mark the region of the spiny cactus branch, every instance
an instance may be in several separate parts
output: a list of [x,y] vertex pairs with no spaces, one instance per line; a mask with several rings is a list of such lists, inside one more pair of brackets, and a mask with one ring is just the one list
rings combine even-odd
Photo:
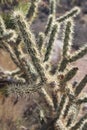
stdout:
[[64,91],[64,86],[66,86],[66,83],[73,78],[76,74],[78,70],[78,68],[76,67],[74,68],[73,68],[69,71],[68,72],[64,77],[64,78],[60,83],[60,88],[61,86]]
[[17,59],[17,58],[12,48],[7,42],[3,41],[2,42],[2,43],[5,48],[9,53],[13,61],[17,66],[18,67],[20,68],[20,64],[18,60]]
[[72,20],[68,20],[66,23],[66,28],[64,34],[64,40],[63,44],[64,42],[63,49],[63,57],[67,56],[65,57],[67,57],[68,54],[67,54],[69,51],[70,44],[72,44],[71,41],[72,43],[71,39],[72,41],[72,33],[73,21]]
[[75,95],[78,96],[84,88],[87,82],[87,75],[85,76],[84,77],[81,81],[76,87],[75,91]]
[[31,3],[31,4],[28,11],[26,15],[26,17],[29,22],[29,24],[31,24],[36,16],[38,9],[38,7],[40,0],[39,1],[37,0],[32,0]]
[[20,35],[22,39],[27,51],[31,57],[32,61],[33,64],[39,74],[40,78],[41,78],[42,82],[46,82],[46,78],[43,67],[42,68],[41,62],[39,56],[39,54],[37,48],[35,48],[35,44],[33,39],[31,39],[31,34],[29,30],[28,31],[28,27],[27,23],[24,18],[19,12],[15,12],[14,16],[16,24],[17,24],[18,30],[20,33]]
[[0,38],[4,33],[6,28],[5,27],[4,22],[1,16],[0,18]]
[[57,18],[57,22],[61,23],[62,22],[70,18],[77,16],[78,13],[79,15],[80,9],[78,7],[74,7],[74,8],[63,16],[59,18]]
[[58,66],[58,70],[59,72],[63,72],[65,70],[68,63],[68,62],[67,58],[64,57]]
[[77,104],[87,103],[87,96],[85,96],[85,97],[77,100]]
[[87,45],[86,45],[78,51],[72,56],[70,57],[69,62],[73,62],[81,58],[85,55],[87,54]]
[[80,129],[81,125],[85,123],[85,120],[87,123],[87,114],[81,118],[76,124],[69,129],[70,130],[76,130]]
[[55,17],[56,13],[56,0],[50,0],[50,7],[51,5],[50,10],[50,14],[54,15]]
[[60,102],[58,108],[57,112],[58,112],[57,114],[57,118],[58,120],[61,115],[61,113],[63,109],[64,105],[66,101],[66,96],[67,95],[63,94]]
[[44,33],[40,32],[42,33],[39,33],[38,40],[38,47],[40,51],[41,54],[41,52],[42,46],[44,42],[44,37],[45,37]]
[[54,18],[53,20],[54,16],[52,15],[50,15],[48,19],[48,21],[47,25],[45,29],[45,35],[47,36],[50,32],[52,30],[53,22]]
[[44,62],[48,60],[49,58],[49,56],[51,52],[53,43],[54,43],[58,30],[58,24],[55,23],[52,29],[52,32],[51,32],[49,40],[47,44],[48,45],[46,51],[45,55]]

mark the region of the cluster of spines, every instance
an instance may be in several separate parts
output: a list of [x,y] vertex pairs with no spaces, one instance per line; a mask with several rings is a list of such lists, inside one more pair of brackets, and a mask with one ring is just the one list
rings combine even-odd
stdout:
[[[41,92],[47,103],[52,113],[56,112],[56,117],[54,117],[55,123],[54,121],[55,130],[62,129],[69,130],[73,130],[73,129],[77,130],[81,128],[82,130],[86,128],[87,118],[87,114],[80,119],[77,123],[75,117],[78,112],[80,109],[81,104],[87,102],[87,96],[84,96],[84,98],[78,97],[78,96],[81,92],[85,86],[87,82],[87,74],[76,87],[76,89],[72,89],[72,93],[68,87],[68,81],[72,79],[77,72],[78,68],[76,67],[66,71],[66,74],[64,71],[66,70],[67,64],[77,60],[84,56],[87,52],[87,46],[86,46],[76,53],[76,54],[68,56],[70,55],[66,52],[69,52],[70,50],[72,39],[72,34],[73,20],[72,22],[73,16],[74,16],[79,12],[78,8],[75,8],[62,17],[56,19],[56,15],[55,11],[56,5],[54,0],[50,1],[51,5],[51,9],[47,26],[46,27],[45,33],[40,33],[38,37],[39,37],[38,43],[39,41],[38,48],[36,45],[36,40],[34,39],[34,35],[29,28],[30,23],[34,22],[33,21],[33,17],[35,16],[36,10],[35,12],[37,6],[36,5],[37,0],[34,0],[31,4],[31,5],[27,14],[25,18],[20,12],[14,11],[14,20],[17,26],[18,32],[20,37],[21,37],[23,45],[25,48],[27,53],[30,57],[32,59],[28,62],[32,62],[30,66],[27,61],[24,53],[20,54],[22,55],[21,57],[23,58],[20,58],[19,53],[20,51],[15,48],[15,50],[16,54],[11,47],[8,43],[9,43],[13,36],[14,35],[8,35],[6,41],[3,37],[3,45],[6,44],[8,48],[7,49],[11,56],[14,62],[26,76],[26,80],[27,84],[25,85],[22,84],[17,86],[17,85],[10,86],[8,90],[10,92],[27,93],[31,92],[38,91],[38,89],[41,89]],[[48,75],[50,73],[45,73],[45,71],[44,62],[49,60],[54,42],[58,32],[58,25],[65,20],[65,25],[63,41],[64,43],[63,48],[62,59],[59,65],[55,74],[56,76],[60,76],[63,78],[58,79],[55,84],[53,88],[50,88],[54,90],[53,91],[54,95],[53,95],[55,99],[51,99],[51,97],[42,86],[49,86],[49,82]],[[33,81],[32,73],[30,68],[31,68],[32,65],[37,72],[37,74],[41,81],[37,85],[36,82],[33,84],[34,79]],[[0,18],[0,23],[1,33],[3,33],[5,29],[2,18],[1,20]],[[45,47],[45,52],[43,56],[44,58],[43,63],[40,57],[42,52],[37,48],[41,49],[42,48]],[[17,77],[16,79],[21,80],[21,83],[22,82],[21,78]],[[29,23],[28,23],[26,18],[29,18]],[[66,122],[63,125],[62,120]],[[58,94],[60,98],[58,100]],[[52,81],[50,84],[54,81],[52,79]],[[30,11],[31,9],[31,13],[29,13]],[[56,86],[56,90],[55,92],[55,88]],[[75,110],[74,112],[73,114],[73,110]]]

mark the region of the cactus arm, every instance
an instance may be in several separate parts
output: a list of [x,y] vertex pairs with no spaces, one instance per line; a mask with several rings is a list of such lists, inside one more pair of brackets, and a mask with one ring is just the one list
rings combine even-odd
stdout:
[[0,17],[0,37],[3,35],[6,29],[4,23],[4,22],[1,16]]
[[55,21],[56,13],[56,0],[50,0],[50,16],[49,14],[47,25],[45,29],[45,35],[47,36],[51,30],[53,25],[54,19]]
[[50,52],[51,54],[52,47],[56,37],[58,30],[58,24],[54,24],[53,29],[52,27],[52,32],[51,32],[49,40],[47,44],[48,45],[46,51],[45,55],[44,62],[48,60],[49,58]]
[[66,57],[69,55],[67,54],[69,51],[69,47],[70,49],[72,42],[71,44],[72,37],[72,33],[73,23],[71,19],[69,22],[69,19],[66,23],[66,26],[64,34],[64,39],[63,44],[64,42],[63,49],[63,57],[67,56]]
[[74,7],[74,8],[63,16],[59,18],[58,17],[56,21],[60,23],[70,18],[77,16],[78,13],[79,15],[80,9],[78,7]]
[[85,123],[83,122],[87,122],[87,114],[85,115],[77,122],[72,126],[71,126],[69,130],[76,130],[80,129],[80,127]]
[[68,63],[68,62],[67,58],[63,58],[58,66],[58,68],[57,68],[59,72],[63,72],[65,69]]
[[50,0],[50,14],[53,14],[55,17],[56,13],[56,0]]
[[35,0],[32,0],[31,3],[31,4],[28,11],[26,15],[27,21],[28,19],[29,24],[33,22],[34,18],[35,18],[37,13],[38,7],[40,0],[39,1]]
[[[66,83],[73,78],[76,74],[78,70],[78,69],[79,68],[75,67],[73,68],[69,71],[67,73],[64,77],[64,78],[60,83],[60,85],[61,87],[66,86]],[[64,89],[63,87],[62,89]]]
[[11,46],[5,42],[3,40],[3,44],[5,48],[9,53],[13,61],[16,65],[16,66],[22,70],[22,72],[23,72],[27,75],[27,82],[29,80],[28,77],[29,77],[31,76],[26,74],[28,74],[28,70],[27,69],[26,71],[27,67],[25,64],[24,65],[22,61],[20,65],[20,63],[15,54]]
[[66,57],[62,59],[62,60],[58,67],[59,71],[62,71],[62,73],[65,69],[68,63],[74,62],[75,61],[81,58],[85,55],[87,54],[87,46],[83,47],[80,51],[78,51],[72,56],[71,54],[69,58]]
[[54,112],[54,106],[53,102],[51,98],[48,94],[44,88],[42,88],[41,91],[44,96],[45,99],[50,109],[52,109]]
[[9,53],[13,61],[18,67],[19,69],[20,67],[19,61],[18,61],[16,56],[12,48],[7,42],[3,41],[2,42],[2,43],[5,48]]
[[75,91],[75,95],[78,96],[81,92],[85,86],[87,82],[87,75],[85,75],[83,79],[81,81],[76,87]]
[[53,23],[55,22],[56,14],[56,0],[50,0],[50,14],[48,18],[47,25],[46,25],[44,33],[46,35],[44,37],[45,39],[43,43],[42,49],[43,51],[45,47],[46,48],[48,46],[47,43],[49,38],[47,37],[51,37],[48,35],[51,35],[52,31]]
[[67,128],[64,123],[60,120],[56,120],[58,121],[55,123],[55,130],[67,130]]
[[59,106],[57,112],[57,119],[59,119],[61,115],[61,113],[63,109],[64,105],[66,101],[66,95],[64,93],[61,98],[61,100],[59,104]]
[[39,54],[37,49],[35,47],[35,43],[34,43],[30,32],[29,32],[27,27],[28,27],[27,23],[23,17],[20,13],[16,12],[14,17],[19,31],[20,33],[20,35],[24,43],[24,45],[26,49],[32,60],[32,62],[42,81],[42,82],[46,82],[46,78],[43,67],[42,66],[39,58]]
[[68,113],[66,117],[66,125],[69,129],[69,126],[75,122],[75,120],[77,120],[79,109],[79,108],[76,103],[73,102],[70,107]]
[[[29,83],[32,83],[31,77],[31,73],[30,68],[27,64],[25,59],[25,55],[24,54],[20,54],[20,52],[18,48],[19,47],[14,47],[14,50],[17,58],[20,64],[20,68],[21,70],[24,74],[26,79]],[[30,82],[29,81],[30,79]]]
[[67,53],[69,53],[72,42],[72,35],[73,25],[73,21],[71,20],[66,20],[68,21],[64,23],[66,23],[65,27],[66,25],[64,33],[64,37],[63,40],[64,38],[63,43],[63,50],[62,57],[63,57],[58,67],[58,70],[63,72],[65,69],[68,63],[69,63],[68,58],[69,54]]
[[78,51],[72,56],[71,57],[69,60],[69,62],[73,62],[81,58],[85,55],[87,54],[87,45],[86,45]]
[[66,106],[66,109],[64,111],[63,118],[67,118],[66,117],[69,111],[71,104],[69,100]]
[[87,96],[83,97],[85,98],[81,98],[77,100],[77,104],[87,103]]
[[48,21],[47,25],[45,29],[45,36],[47,36],[51,30],[53,25],[53,20],[54,16],[52,15],[50,15],[48,19]]
[[38,36],[38,49],[40,52],[41,54],[42,44],[43,46],[45,36],[44,33],[40,32]]

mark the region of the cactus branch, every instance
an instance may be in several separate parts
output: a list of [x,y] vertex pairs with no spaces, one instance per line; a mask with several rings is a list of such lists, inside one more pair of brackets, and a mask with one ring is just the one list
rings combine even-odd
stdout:
[[50,10],[50,14],[53,14],[55,17],[56,13],[56,0],[50,0],[50,7],[51,5]]
[[85,103],[87,103],[87,93],[86,95],[81,98],[81,97],[75,102],[80,105],[80,104]]
[[45,37],[44,33],[39,33],[38,40],[38,47],[41,53],[41,49],[44,41],[44,37]]
[[45,35],[47,36],[52,29],[53,24],[53,20],[54,16],[52,15],[50,15],[48,19],[48,21],[47,25],[45,29]]
[[31,4],[28,11],[26,15],[26,17],[29,22],[29,24],[33,22],[33,21],[36,16],[39,3],[40,0],[39,1],[35,0],[32,0],[31,3]]
[[7,42],[3,41],[2,42],[2,43],[5,48],[9,53],[13,61],[17,66],[19,68],[20,68],[20,64],[19,61],[18,61],[16,56],[12,48]]
[[59,18],[57,18],[57,22],[61,23],[62,22],[70,18],[75,17],[78,13],[79,15],[80,9],[78,7],[74,7],[74,8],[63,16]]
[[70,130],[76,130],[80,129],[81,125],[84,124],[85,120],[87,123],[87,114],[85,115],[75,124],[73,125],[75,126],[71,126]]
[[66,99],[66,95],[64,93],[61,98],[61,100],[59,104],[59,106],[57,112],[58,112],[57,114],[57,118],[58,120],[61,115],[61,113],[63,109]]
[[[73,78],[76,74],[78,70],[78,68],[76,67],[74,68],[72,68],[64,77],[64,78],[60,83],[60,85],[61,87],[66,86],[66,83]],[[64,89],[64,88],[63,87],[63,89]]]
[[76,53],[72,56],[71,57],[69,60],[69,62],[73,62],[81,58],[85,55],[87,54],[87,45],[82,48]]
[[81,92],[82,90],[85,86],[87,82],[87,75],[85,76],[84,77],[81,81],[76,87],[75,91],[75,95],[78,96]]
[[68,21],[66,23],[66,28],[64,34],[65,34],[64,36],[64,40],[63,44],[64,42],[63,49],[63,57],[67,56],[69,54],[67,54],[69,51],[69,47],[71,43],[72,34],[72,30],[73,24],[72,20]]
[[27,51],[31,57],[33,64],[36,69],[36,70],[38,73],[42,81],[42,82],[46,82],[46,78],[43,67],[42,68],[41,62],[39,56],[39,54],[37,48],[35,48],[35,44],[31,36],[30,30],[29,32],[28,29],[28,25],[24,18],[20,13],[16,12],[15,13],[14,18],[16,22],[18,29],[20,33],[20,35],[22,39]]
[[0,18],[0,38],[4,33],[6,28],[5,27],[4,22],[1,16]]
[[55,23],[52,29],[52,32],[51,32],[49,40],[47,44],[48,45],[47,48],[45,55],[44,62],[48,60],[49,58],[49,56],[51,52],[53,43],[54,43],[58,30],[58,24]]

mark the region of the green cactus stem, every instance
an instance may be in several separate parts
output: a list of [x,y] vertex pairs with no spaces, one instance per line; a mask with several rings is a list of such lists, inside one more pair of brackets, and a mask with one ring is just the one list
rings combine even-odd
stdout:
[[44,41],[44,36],[45,38],[44,33],[40,32],[42,33],[39,33],[38,40],[38,47],[41,53],[41,49]]
[[67,58],[63,58],[61,62],[58,66],[58,71],[63,72],[65,69],[68,63],[68,62]]
[[3,41],[2,42],[2,43],[5,48],[9,53],[13,61],[17,66],[19,69],[20,67],[19,61],[18,61],[16,56],[12,48],[7,42]]
[[51,32],[49,40],[47,44],[48,45],[46,51],[45,55],[44,62],[48,60],[52,49],[53,44],[55,40],[58,30],[58,24],[55,23],[52,29],[52,32]]
[[16,12],[15,13],[14,18],[17,25],[18,29],[20,33],[20,35],[23,41],[27,51],[31,57],[32,61],[33,64],[36,69],[36,70],[38,73],[42,81],[42,82],[46,82],[46,78],[43,67],[42,68],[41,62],[39,58],[39,54],[37,48],[35,48],[35,46],[34,39],[32,39],[30,31],[28,29],[28,25],[24,18],[20,13]]
[[4,33],[6,28],[5,27],[4,22],[1,16],[0,17],[0,38]]
[[73,24],[72,19],[71,21],[67,21],[66,26],[66,28],[64,34],[64,40],[63,44],[64,42],[63,49],[63,57],[65,57],[66,55],[66,58],[68,54],[67,54],[69,51],[69,47],[71,43],[72,33],[72,28]]
[[86,45],[83,47],[72,56],[70,57],[69,62],[73,62],[81,58],[85,55],[87,54],[87,45]]
[[66,95],[64,93],[61,98],[61,100],[59,104],[57,112],[58,112],[57,114],[57,118],[58,120],[61,115],[61,113],[63,109],[64,105],[66,101]]
[[87,121],[87,114],[81,118],[75,125],[70,128],[70,130],[76,130],[80,129],[81,125],[86,121]]
[[57,22],[61,23],[62,22],[70,18],[75,17],[78,13],[79,15],[80,9],[78,7],[74,7],[74,8],[63,16],[59,18],[57,18]]
[[50,15],[48,19],[48,21],[47,25],[45,29],[45,35],[47,36],[50,32],[52,29],[53,24],[53,20],[54,16],[52,15]]
[[87,96],[83,97],[85,98],[81,98],[77,100],[77,104],[81,105],[83,103],[87,103]]
[[73,78],[76,74],[78,70],[78,69],[79,68],[75,67],[73,68],[69,71],[68,72],[64,77],[65,78],[61,81],[60,82],[60,88],[61,86],[64,91],[64,86],[66,86],[66,83]]
[[87,82],[87,75],[85,76],[84,77],[81,81],[76,87],[75,91],[75,95],[78,96],[81,92],[85,86]]
[[50,14],[53,14],[55,17],[56,13],[56,0],[50,0]]
[[33,21],[36,16],[38,9],[38,7],[40,0],[39,1],[37,0],[32,0],[31,3],[31,4],[28,11],[26,15],[26,17],[29,22],[29,24],[33,22]]

